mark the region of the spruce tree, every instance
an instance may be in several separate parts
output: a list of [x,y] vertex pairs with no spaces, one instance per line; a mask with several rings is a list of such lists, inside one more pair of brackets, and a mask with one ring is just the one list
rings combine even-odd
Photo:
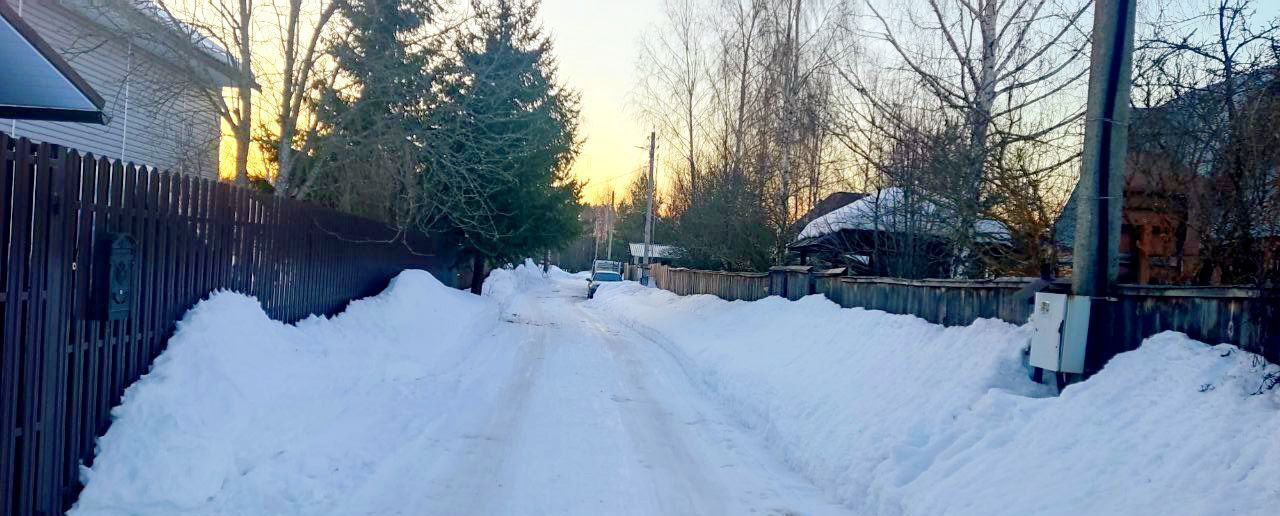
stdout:
[[473,291],[479,292],[485,265],[507,263],[542,254],[546,250],[565,246],[582,231],[578,221],[580,185],[569,176],[569,167],[577,153],[577,95],[558,84],[550,40],[543,35],[535,20],[539,2],[486,1],[473,1],[476,24],[456,40],[457,61],[438,74],[448,79],[441,91],[447,100],[436,110],[430,135],[429,173],[423,176],[423,189],[432,208],[432,225],[449,230],[473,264]]
[[416,156],[423,154],[426,109],[437,102],[429,70],[432,59],[439,55],[439,50],[423,43],[421,36],[431,22],[436,10],[435,0],[349,0],[342,5],[343,31],[328,50],[337,67],[337,78],[324,86],[315,113],[320,120],[321,142],[307,171],[310,199],[346,211],[402,225],[411,224],[417,197],[409,189],[423,172],[422,160]]

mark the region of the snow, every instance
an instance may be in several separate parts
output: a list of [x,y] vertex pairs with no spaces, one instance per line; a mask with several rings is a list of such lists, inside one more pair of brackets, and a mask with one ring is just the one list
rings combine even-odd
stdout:
[[[907,217],[917,218],[913,222],[914,230],[933,236],[945,236],[950,234],[946,225],[955,219],[949,211],[928,201],[919,200],[913,205],[904,207],[906,193],[900,188],[895,187],[884,189],[836,209],[809,222],[798,236],[797,240],[819,237],[845,230],[888,231],[902,231],[907,229]],[[974,226],[975,233],[981,239],[991,241],[1008,240],[1009,233],[1006,227],[997,221],[983,219],[977,221]]]
[[598,294],[595,303],[670,352],[699,384],[797,470],[848,506],[864,514],[1263,514],[1280,503],[1280,437],[1280,388],[1256,394],[1264,376],[1280,369],[1229,345],[1209,346],[1172,332],[1151,337],[1138,350],[1117,356],[1100,373],[1054,397],[1025,378],[1021,354],[1029,329],[985,319],[967,327],[944,328],[913,317],[840,307],[818,295],[791,302],[776,297],[754,302],[727,302],[711,296],[676,296],[664,291],[633,286]]
[[836,306],[821,297],[732,303],[708,296],[680,296],[628,282],[604,285],[590,302],[581,276],[525,265],[492,272],[481,297],[449,289],[423,271],[406,271],[378,296],[353,302],[343,314],[286,325],[269,319],[254,298],[219,291],[192,309],[149,374],[129,388],[116,410],[72,515],[551,514],[1263,514],[1280,503],[1280,437],[1280,389],[1260,389],[1264,375],[1280,369],[1229,345],[1207,346],[1175,333],[1158,335],[1057,397],[1025,379],[1021,351],[1029,330],[993,320],[947,329],[910,317]]
[[352,303],[344,313],[331,319],[313,317],[293,326],[269,320],[256,299],[228,292],[216,293],[186,314],[174,336],[149,373],[127,390],[107,434],[99,440],[93,469],[82,472],[87,485],[73,514],[314,514],[341,501],[376,473],[375,464],[395,457],[403,443],[393,438],[422,423],[430,413],[400,407],[427,405],[433,396],[416,388],[425,378],[442,377],[432,383],[443,384],[466,357],[465,336],[493,324],[497,311],[484,300],[444,286],[424,271],[401,273],[381,295]]
[[767,453],[758,440],[727,420],[709,401],[699,397],[674,362],[633,335],[612,327],[610,319],[584,310],[585,280],[554,268],[547,277],[530,264],[492,273],[482,298],[446,288],[423,272],[406,271],[381,295],[357,302],[333,319],[313,318],[293,327],[269,320],[254,299],[224,291],[199,304],[183,319],[179,331],[149,374],[128,389],[90,469],[83,473],[87,485],[72,515],[561,514],[742,514],[767,511],[841,515],[848,512]]

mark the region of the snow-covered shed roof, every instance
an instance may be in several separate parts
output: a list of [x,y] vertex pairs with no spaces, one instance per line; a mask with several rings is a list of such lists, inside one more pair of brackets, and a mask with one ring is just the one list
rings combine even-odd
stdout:
[[[914,232],[941,237],[953,234],[949,225],[955,218],[948,210],[924,199],[909,199],[903,190],[896,188],[887,188],[857,200],[809,222],[798,236],[797,240],[815,238],[847,230],[898,232]],[[1009,230],[998,221],[983,219],[975,222],[975,230],[980,240],[989,241],[1001,241],[1009,238]]]
[[[668,258],[675,259],[683,256],[683,249],[674,246],[655,244],[650,244],[650,257],[655,258]],[[631,256],[642,257],[644,254],[644,243],[629,243],[629,248]]]

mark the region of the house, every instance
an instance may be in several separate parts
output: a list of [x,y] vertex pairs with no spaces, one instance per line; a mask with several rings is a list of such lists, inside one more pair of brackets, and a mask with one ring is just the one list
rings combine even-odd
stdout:
[[[949,238],[956,233],[955,217],[949,210],[931,202],[923,192],[893,187],[858,197],[853,201],[814,218],[805,225],[788,249],[797,256],[800,264],[849,268],[855,274],[912,278],[945,278],[953,276],[954,261],[953,246]],[[975,221],[973,231],[981,249],[1007,246],[1010,235],[1006,227],[998,222],[984,219]]]
[[[0,0],[68,63],[103,100],[104,125],[62,121],[40,121],[0,119],[0,130],[18,137],[62,145],[96,155],[214,179],[218,177],[218,148],[221,138],[221,119],[213,107],[211,95],[220,97],[223,89],[252,78],[240,77],[235,61],[223,50],[205,41],[193,41],[188,30],[165,17],[143,0]],[[184,45],[192,51],[186,55],[173,52]]]
[[[1215,186],[1211,177],[1218,158],[1229,141],[1224,136],[1225,115],[1221,101],[1220,83],[1161,106],[1135,110],[1132,115],[1125,175],[1120,243],[1120,282],[1143,284],[1181,284],[1193,282],[1202,271],[1202,238],[1205,234],[1206,204]],[[1069,263],[1075,242],[1077,195],[1074,190],[1055,226],[1054,235],[1065,263]],[[1237,87],[1240,106],[1254,105],[1246,100],[1274,95],[1275,71],[1265,70],[1242,77]],[[1276,251],[1280,249],[1280,233],[1275,226],[1254,228],[1254,236],[1263,241],[1264,267],[1276,269]],[[1268,158],[1264,153],[1256,157],[1270,162],[1261,164],[1271,169],[1274,177],[1280,155],[1273,150]],[[1276,195],[1277,187],[1274,178],[1260,194],[1271,198]],[[1275,130],[1267,124],[1253,124],[1260,134]]]
[[[1118,280],[1122,283],[1154,284],[1175,284],[1189,282],[1198,268],[1200,259],[1199,200],[1204,178],[1160,156],[1131,150],[1126,167],[1120,241],[1120,272]],[[1074,190],[1054,227],[1054,238],[1060,249],[1060,265],[1069,266],[1075,245],[1077,196]],[[1181,182],[1162,181],[1148,172],[1158,171],[1168,178],[1179,177]]]

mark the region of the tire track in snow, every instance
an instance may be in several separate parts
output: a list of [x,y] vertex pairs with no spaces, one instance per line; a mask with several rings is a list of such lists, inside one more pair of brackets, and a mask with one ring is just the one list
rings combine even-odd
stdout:
[[379,514],[680,514],[846,514],[844,508],[828,503],[822,493],[760,450],[759,440],[732,423],[695,388],[679,361],[660,345],[583,306],[578,283],[553,280],[533,286],[504,301],[499,327],[476,342],[477,353],[496,355],[504,367],[482,367],[475,371],[459,371],[461,387],[436,419],[413,442],[401,447],[396,460],[380,468],[379,478],[354,507],[369,507],[369,496],[385,496]]

